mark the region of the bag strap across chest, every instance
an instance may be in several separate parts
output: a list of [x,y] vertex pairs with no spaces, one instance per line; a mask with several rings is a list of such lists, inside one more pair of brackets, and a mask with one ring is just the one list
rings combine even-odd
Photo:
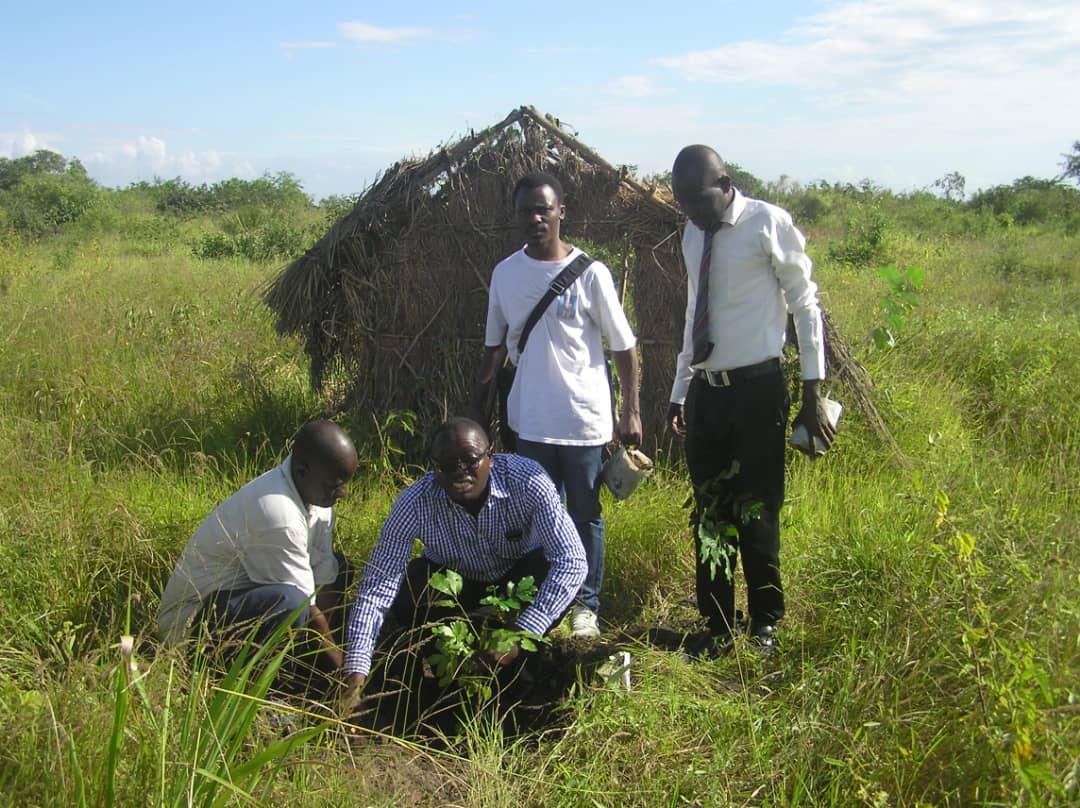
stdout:
[[518,351],[519,357],[523,353],[529,335],[551,302],[573,284],[576,280],[594,260],[587,254],[583,252],[560,271],[552,281],[548,288],[530,313],[518,341]]

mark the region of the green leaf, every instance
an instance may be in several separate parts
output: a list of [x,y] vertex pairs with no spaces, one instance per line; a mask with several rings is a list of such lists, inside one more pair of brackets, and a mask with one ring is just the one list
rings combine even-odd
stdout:
[[461,593],[463,586],[463,579],[461,575],[453,570],[447,570],[433,574],[429,580],[429,585],[435,590],[456,598]]
[[881,327],[877,327],[871,332],[871,336],[876,349],[883,350],[895,347],[895,340],[891,332],[887,328]]
[[895,264],[890,264],[876,268],[876,273],[887,281],[889,285],[895,288],[899,286],[903,283],[904,279],[903,275],[897,271]]

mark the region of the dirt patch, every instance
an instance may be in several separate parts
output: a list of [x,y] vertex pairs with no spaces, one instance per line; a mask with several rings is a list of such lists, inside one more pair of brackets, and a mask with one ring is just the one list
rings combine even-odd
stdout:
[[470,692],[454,683],[442,687],[424,659],[430,653],[425,643],[412,641],[404,632],[383,645],[365,687],[365,696],[352,720],[356,727],[440,747],[452,744],[466,725],[480,715],[499,720],[507,738],[535,732],[552,732],[568,727],[574,718],[568,704],[570,696],[577,689],[598,680],[596,671],[626,646],[622,637],[601,641],[582,641],[558,637],[512,666],[490,673],[489,694]]

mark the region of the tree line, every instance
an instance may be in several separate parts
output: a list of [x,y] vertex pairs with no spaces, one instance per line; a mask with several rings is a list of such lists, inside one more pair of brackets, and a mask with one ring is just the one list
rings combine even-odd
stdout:
[[[41,150],[19,158],[0,157],[0,229],[32,236],[42,236],[94,215],[115,218],[118,200],[133,197],[141,201],[140,208],[179,217],[260,211],[284,214],[321,210],[330,224],[346,214],[358,197],[346,195],[326,197],[317,203],[305,192],[299,179],[289,172],[266,173],[255,179],[230,178],[214,183],[193,184],[179,177],[135,182],[125,188],[107,189],[91,178],[80,161],[48,150]],[[784,176],[776,181],[764,181],[736,163],[727,163],[735,185],[748,195],[789,206],[799,222],[811,223],[834,206],[830,201],[839,198],[858,201],[888,199],[916,201],[931,195],[960,209],[993,215],[1003,225],[1062,224],[1069,230],[1080,226],[1080,190],[1068,181],[1080,184],[1080,139],[1062,156],[1062,173],[1053,178],[1024,177],[967,195],[965,178],[958,172],[950,172],[922,191],[896,194],[865,180],[859,183],[831,183],[825,180],[801,185]],[[645,177],[646,182],[660,185],[670,183],[669,172]]]

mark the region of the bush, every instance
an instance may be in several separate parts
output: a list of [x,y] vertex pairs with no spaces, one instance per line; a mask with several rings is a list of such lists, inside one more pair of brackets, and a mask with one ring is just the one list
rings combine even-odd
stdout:
[[30,175],[22,178],[11,191],[0,192],[0,206],[7,208],[10,223],[15,229],[35,235],[39,235],[53,231],[68,223],[76,221],[102,201],[105,192],[91,180],[69,175]]
[[198,238],[192,248],[194,255],[203,259],[216,259],[236,257],[243,257],[253,261],[263,261],[296,258],[313,244],[317,236],[313,231],[277,220],[271,220],[253,229],[231,226],[228,232],[213,231],[205,233]]
[[886,249],[890,223],[877,204],[867,206],[859,205],[856,213],[848,221],[848,233],[842,240],[830,244],[827,253],[829,258],[853,266],[887,262]]
[[231,178],[215,184],[210,189],[216,208],[220,210],[234,210],[246,206],[261,206],[281,209],[311,207],[312,201],[302,189],[300,181],[291,173],[282,171],[271,175],[267,173],[255,180],[246,180]]
[[323,215],[327,227],[333,226],[351,212],[360,198],[359,194],[351,195],[334,195],[321,199],[318,206]]
[[153,183],[141,182],[131,185],[130,189],[146,192],[154,201],[154,206],[160,213],[191,214],[209,211],[213,206],[213,198],[210,189],[205,183],[199,186],[191,185],[178,177],[167,181],[156,179]]
[[279,172],[272,175],[268,173],[255,180],[230,178],[211,185],[203,184],[193,185],[178,177],[170,180],[155,179],[153,183],[142,182],[134,184],[130,187],[150,194],[157,210],[164,213],[187,214],[249,210],[254,208],[278,210],[310,208],[312,204],[311,200],[303,190],[300,181],[293,175],[287,172]]
[[54,152],[40,150],[33,155],[15,159],[0,158],[0,208],[6,211],[4,218],[11,228],[33,235],[39,235],[56,230],[64,225],[78,220],[105,199],[105,191],[87,176],[85,169],[78,160],[67,160]]
[[1076,220],[1080,220],[1080,190],[1067,186],[1056,180],[1039,179],[1028,176],[1017,180],[1010,185],[1001,185],[977,192],[967,205],[974,210],[989,210],[1002,221],[1014,222],[1018,225],[1030,225],[1039,223],[1054,224],[1075,227]]

